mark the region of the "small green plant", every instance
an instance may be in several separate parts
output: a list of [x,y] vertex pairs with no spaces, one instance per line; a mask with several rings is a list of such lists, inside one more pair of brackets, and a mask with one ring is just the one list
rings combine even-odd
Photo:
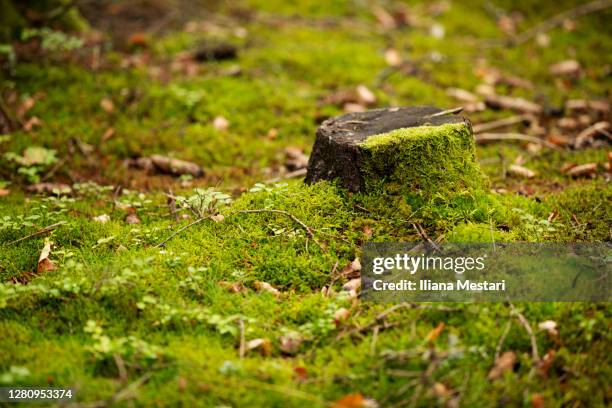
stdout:
[[231,197],[227,194],[216,191],[214,189],[210,188],[205,190],[201,189],[194,189],[194,194],[188,197],[178,196],[176,199],[177,204],[183,208],[191,211],[194,216],[201,218],[216,214],[221,207],[231,202]]
[[21,36],[21,41],[26,41],[35,38],[40,38],[42,49],[49,52],[56,52],[71,51],[82,47],[84,43],[83,40],[77,37],[66,34],[60,31],[51,30],[50,28],[45,27],[43,28],[32,28],[24,29]]
[[544,219],[537,219],[533,215],[526,212],[524,209],[514,208],[511,210],[518,215],[521,223],[521,227],[524,231],[529,239],[532,240],[538,241],[543,239],[550,234],[556,231],[556,229],[551,221]]
[[116,357],[119,356],[132,366],[138,366],[149,365],[153,362],[162,357],[164,353],[160,347],[151,344],[135,336],[117,337],[113,338],[105,335],[102,327],[95,320],[88,320],[84,329],[85,333],[89,333],[93,342],[88,348],[96,360],[99,365],[98,367],[105,373],[106,369],[113,367]]
[[25,149],[22,155],[19,155],[13,152],[8,152],[3,155],[5,159],[18,165],[17,172],[25,176],[30,183],[38,183],[40,180],[40,173],[48,166],[57,162],[56,151],[52,149],[48,149],[40,146],[32,146]]

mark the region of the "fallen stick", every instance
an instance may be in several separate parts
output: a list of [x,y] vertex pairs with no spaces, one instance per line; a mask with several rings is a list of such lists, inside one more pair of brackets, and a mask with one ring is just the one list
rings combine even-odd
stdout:
[[187,229],[207,219],[209,219],[213,216],[208,216],[206,217],[202,217],[179,229],[173,233],[161,242],[155,245],[154,248],[162,247],[164,245],[174,237],[182,232]]
[[510,304],[511,309],[513,313],[514,313],[521,324],[525,329],[530,338],[532,353],[532,358],[535,364],[539,365],[541,361],[538,353],[537,342],[535,336],[531,327],[529,323],[522,313],[517,310],[511,302]]
[[497,362],[499,359],[503,345],[511,327],[512,320],[509,320],[506,325],[506,326],[498,343],[496,349],[494,358],[494,362]]
[[561,150],[559,147],[549,142],[536,137],[524,134],[516,133],[483,133],[475,135],[476,141],[480,143],[485,143],[489,141],[504,140],[519,140],[534,143],[540,144],[555,150]]
[[474,125],[472,128],[474,133],[479,133],[503,127],[509,126],[520,123],[524,121],[531,121],[531,115],[523,114],[521,115],[517,115],[489,122]]
[[67,222],[65,221],[61,221],[54,224],[48,226],[34,233],[30,234],[26,236],[10,242],[5,245],[11,245],[28,239],[48,232],[52,230],[61,225],[67,224]]
[[428,118],[438,117],[441,116],[455,114],[460,113],[463,109],[463,107],[457,107],[441,111],[436,113],[425,116],[423,117]]

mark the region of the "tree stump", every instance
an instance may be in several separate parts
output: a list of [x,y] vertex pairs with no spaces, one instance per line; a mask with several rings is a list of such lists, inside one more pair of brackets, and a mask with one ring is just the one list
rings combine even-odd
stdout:
[[435,107],[422,106],[418,107],[395,107],[348,114],[326,120],[319,128],[309,163],[305,182],[309,184],[322,180],[338,180],[340,185],[353,192],[371,192],[383,190],[393,193],[416,192],[430,194],[442,191],[482,187],[484,178],[475,159],[475,145],[470,122],[466,118],[450,113],[446,113]]

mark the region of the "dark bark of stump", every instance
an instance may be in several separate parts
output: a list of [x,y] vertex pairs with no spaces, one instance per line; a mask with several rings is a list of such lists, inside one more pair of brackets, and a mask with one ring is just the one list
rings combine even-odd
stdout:
[[324,121],[317,131],[316,139],[309,162],[305,182],[309,184],[322,180],[332,180],[339,179],[341,185],[351,191],[355,192],[364,190],[364,178],[361,170],[364,157],[358,145],[371,136],[386,133],[396,129],[414,127],[426,125],[438,125],[460,123],[468,121],[464,118],[453,114],[432,116],[443,111],[437,108],[426,106],[416,107],[398,107],[379,109],[364,112],[350,113]]

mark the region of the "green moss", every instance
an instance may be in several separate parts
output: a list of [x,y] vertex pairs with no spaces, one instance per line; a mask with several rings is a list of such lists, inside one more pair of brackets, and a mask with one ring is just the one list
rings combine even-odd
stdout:
[[360,144],[366,155],[364,170],[366,189],[370,190],[384,182],[390,191],[404,194],[416,192],[429,198],[437,194],[484,188],[485,180],[475,160],[475,150],[474,139],[468,126],[464,124],[446,124],[439,126],[425,126],[398,129],[386,134],[370,136]]

